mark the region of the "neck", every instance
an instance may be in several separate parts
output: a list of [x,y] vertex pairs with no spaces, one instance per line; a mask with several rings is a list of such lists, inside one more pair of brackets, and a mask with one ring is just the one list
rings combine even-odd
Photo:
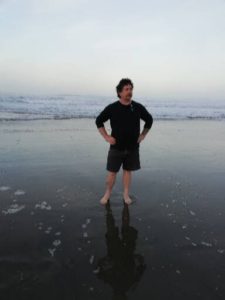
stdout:
[[129,105],[132,101],[131,97],[129,100],[128,100],[120,98],[119,100],[122,104],[127,105]]

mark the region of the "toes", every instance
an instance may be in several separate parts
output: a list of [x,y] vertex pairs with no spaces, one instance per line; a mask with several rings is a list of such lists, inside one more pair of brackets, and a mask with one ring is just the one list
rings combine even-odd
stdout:
[[109,199],[107,197],[103,197],[100,201],[101,204],[106,204],[107,203]]
[[124,200],[126,204],[131,204],[132,202],[132,201],[129,197],[125,197]]

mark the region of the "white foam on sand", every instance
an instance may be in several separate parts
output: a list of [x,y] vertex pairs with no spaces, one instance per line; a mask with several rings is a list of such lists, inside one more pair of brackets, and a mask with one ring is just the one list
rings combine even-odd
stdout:
[[1,186],[0,189],[0,191],[6,191],[12,188],[8,186]]
[[[58,240],[54,240],[52,244],[54,244],[52,245],[56,247],[59,246],[61,243],[61,241],[57,239]],[[54,256],[54,252],[56,251],[56,248],[49,248],[48,250],[51,255]]]
[[190,214],[192,215],[196,215],[196,213],[191,210],[189,210]]
[[187,224],[183,224],[185,225],[182,225],[182,229],[186,229],[187,228]]
[[94,271],[93,269],[93,273],[98,274],[100,270],[100,269],[99,265]]
[[84,238],[88,237],[88,233],[86,232],[84,232],[83,235],[83,237],[86,237]]
[[47,229],[45,231],[46,234],[49,234],[51,232],[52,228],[50,225],[48,228],[47,226]]
[[221,254],[223,254],[225,251],[225,249],[217,249],[217,252]]
[[52,209],[51,205],[48,205],[46,201],[44,201],[40,204],[35,204],[35,208],[38,208],[47,210],[51,210]]
[[49,248],[48,250],[51,255],[54,256],[54,251],[55,253],[56,248]]
[[[87,225],[90,224],[91,220],[91,218],[86,218],[86,219],[85,223],[82,224],[82,228],[85,229],[89,226]],[[86,238],[88,237],[88,234],[86,230],[84,233],[83,231],[83,237]],[[89,243],[91,242],[89,241],[88,241]]]
[[208,247],[212,247],[212,244],[207,242],[201,241],[201,244],[207,246]]
[[57,193],[62,192],[63,192],[64,188],[58,188],[56,191]]
[[89,260],[90,264],[93,264],[94,259],[94,255],[91,255],[91,256]]
[[19,189],[15,191],[14,194],[15,195],[19,196],[17,195],[23,195],[26,193],[24,192],[26,191]]
[[53,241],[53,245],[57,247],[58,246],[61,244],[61,241],[57,239],[58,240],[55,240]]
[[169,213],[166,215],[171,216],[175,215],[173,214],[175,213]]
[[2,210],[2,213],[5,214],[13,214],[18,212],[25,208],[25,205],[11,204],[9,208],[6,210]]

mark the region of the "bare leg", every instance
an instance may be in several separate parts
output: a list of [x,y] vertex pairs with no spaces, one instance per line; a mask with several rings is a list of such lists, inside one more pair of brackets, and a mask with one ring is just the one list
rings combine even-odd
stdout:
[[116,174],[118,173],[114,172],[110,172],[110,170],[107,175],[106,182],[106,190],[104,196],[101,198],[100,203],[102,204],[106,204],[109,199],[109,198],[111,194],[112,189],[116,179]]
[[127,170],[123,170],[123,182],[124,188],[123,195],[125,203],[130,204],[132,201],[130,197],[129,196],[129,188],[131,181],[131,171]]

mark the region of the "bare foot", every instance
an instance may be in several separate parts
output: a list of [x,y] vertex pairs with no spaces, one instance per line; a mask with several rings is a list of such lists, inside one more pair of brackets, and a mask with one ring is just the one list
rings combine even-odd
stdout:
[[129,195],[125,194],[123,195],[125,203],[127,204],[131,204],[132,202],[131,197],[130,199]]
[[100,199],[100,203],[104,205],[105,204],[108,202],[110,195],[109,193],[105,193],[105,195]]

